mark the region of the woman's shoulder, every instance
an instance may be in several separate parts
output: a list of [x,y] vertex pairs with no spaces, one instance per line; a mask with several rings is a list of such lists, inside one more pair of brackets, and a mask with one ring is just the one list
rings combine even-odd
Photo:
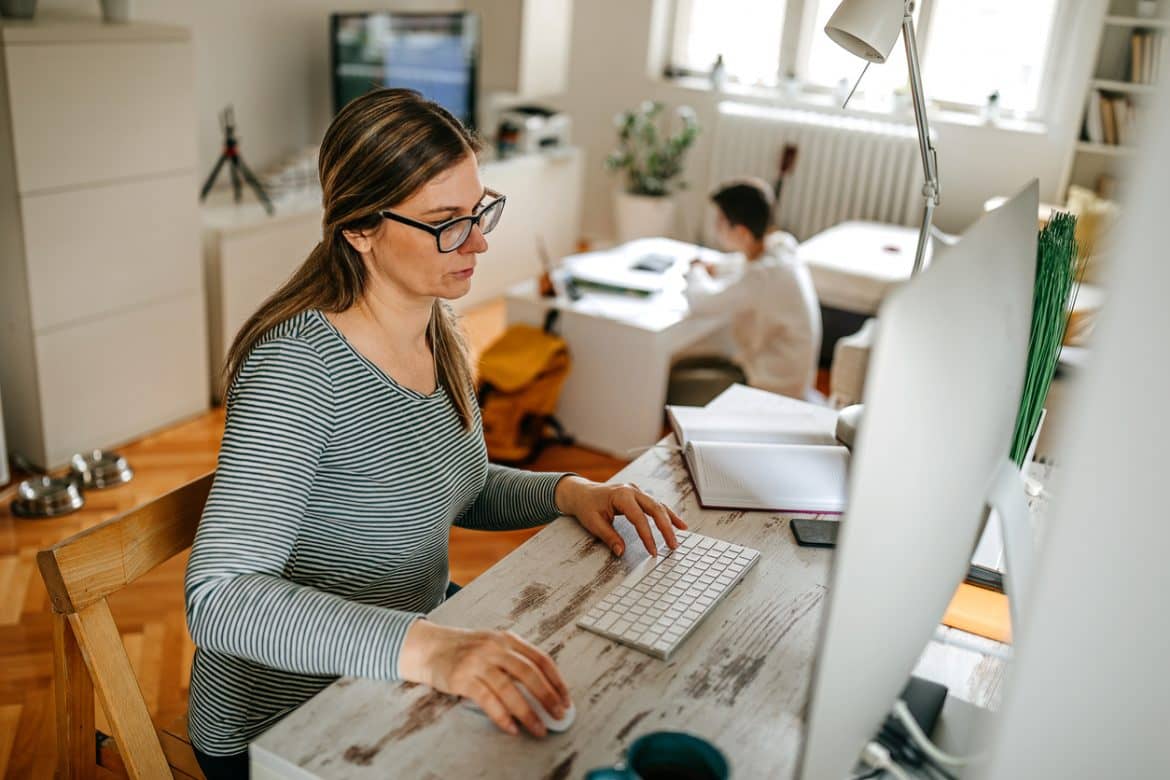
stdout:
[[243,360],[235,386],[259,380],[265,383],[284,383],[300,386],[308,384],[323,385],[330,384],[327,326],[322,322],[320,313],[314,310],[299,312],[275,325],[261,335]]

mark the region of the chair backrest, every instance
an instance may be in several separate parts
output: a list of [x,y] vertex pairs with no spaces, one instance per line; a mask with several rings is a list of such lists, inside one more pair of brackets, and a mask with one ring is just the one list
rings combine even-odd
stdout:
[[106,600],[110,596],[191,545],[213,480],[213,471],[157,499],[75,535],[37,554],[37,561],[54,609],[54,654],[58,748],[58,777],[94,777],[94,725],[93,696],[95,687],[111,725],[121,758],[131,778],[154,778],[173,775]]

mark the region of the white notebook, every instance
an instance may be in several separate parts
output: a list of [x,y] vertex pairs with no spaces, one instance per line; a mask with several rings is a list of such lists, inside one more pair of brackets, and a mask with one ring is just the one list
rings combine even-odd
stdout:
[[840,513],[845,510],[849,455],[848,449],[837,444],[817,415],[800,411],[768,413],[744,413],[697,407],[667,406],[668,415],[696,488],[700,504],[705,507],[802,512]]

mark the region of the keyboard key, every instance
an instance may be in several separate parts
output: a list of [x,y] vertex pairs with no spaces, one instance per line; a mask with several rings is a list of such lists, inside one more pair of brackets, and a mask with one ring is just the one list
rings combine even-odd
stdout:
[[603,616],[600,620],[595,623],[597,629],[603,631],[609,630],[614,625],[618,622],[619,618],[617,614],[610,613],[610,614]]

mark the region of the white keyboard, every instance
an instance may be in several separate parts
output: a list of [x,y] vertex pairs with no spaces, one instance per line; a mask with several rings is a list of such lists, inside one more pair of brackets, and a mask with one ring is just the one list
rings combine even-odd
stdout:
[[759,551],[694,533],[675,531],[680,545],[673,551],[663,545],[658,555],[640,564],[612,591],[577,622],[578,626],[635,648],[658,658],[666,659],[744,576],[760,557]]

